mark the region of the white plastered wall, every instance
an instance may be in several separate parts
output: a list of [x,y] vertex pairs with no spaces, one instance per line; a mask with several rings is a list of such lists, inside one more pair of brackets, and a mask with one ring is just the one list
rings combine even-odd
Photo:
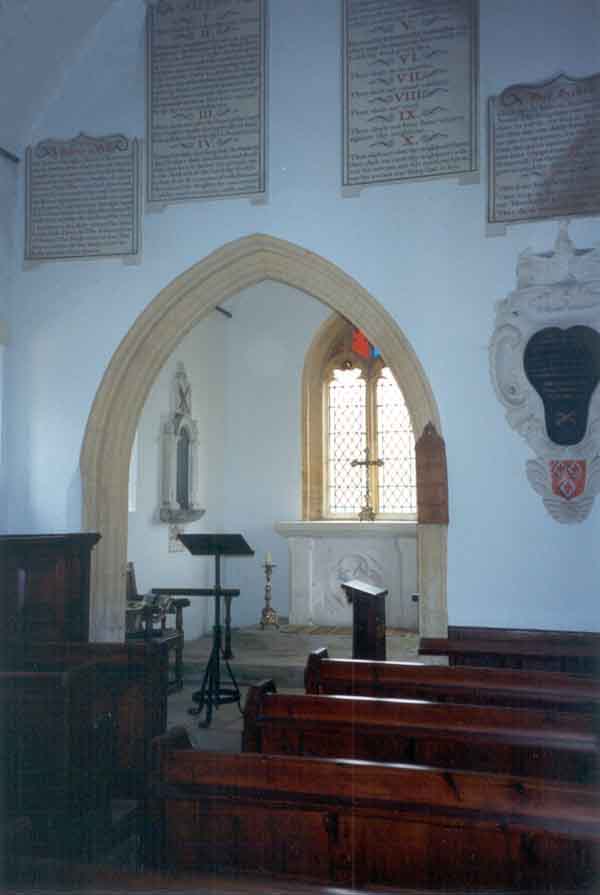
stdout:
[[[223,485],[224,419],[222,411],[225,392],[224,368],[227,320],[214,312],[185,337],[163,367],[146,400],[137,428],[137,473],[135,510],[130,510],[128,517],[128,560],[134,561],[138,590],[142,595],[155,587],[199,588],[212,586],[213,572],[211,560],[194,557],[186,550],[169,552],[169,526],[159,519],[161,464],[161,429],[172,408],[172,388],[177,362],[183,362],[190,383],[192,396],[192,415],[198,424],[198,497],[205,514],[201,519],[185,525],[185,531],[191,533],[223,530]],[[190,598],[191,604],[183,613],[186,638],[197,637],[209,629],[211,613],[206,598]]]
[[[275,522],[300,518],[301,470],[301,377],[305,354],[316,329],[331,312],[308,294],[268,280],[227,301],[224,306],[233,316],[228,319],[216,311],[200,322],[181,342],[160,373],[146,401],[138,426],[138,483],[136,511],[129,514],[128,558],[135,561],[138,586],[141,592],[153,587],[176,586],[206,587],[212,584],[214,562],[167,551],[167,526],[157,520],[160,453],[159,428],[169,406],[171,384],[177,361],[183,361],[192,389],[193,416],[198,422],[199,436],[200,502],[206,513],[202,519],[185,527],[187,532],[241,532],[255,552],[255,557],[222,560],[223,584],[241,589],[241,598],[233,603],[233,624],[256,624],[264,602],[264,574],[262,563],[268,550],[276,564],[273,582],[273,604],[279,613],[287,615],[289,599],[288,551],[286,542],[273,531]],[[192,597],[192,607],[186,610],[186,636],[195,636],[206,622],[205,599]]]
[[226,560],[225,575],[232,587],[240,587],[243,593],[234,608],[236,623],[253,624],[258,623],[264,602],[264,572],[261,565],[268,550],[277,566],[273,573],[273,607],[287,616],[289,603],[288,547],[272,528],[277,521],[301,518],[301,382],[305,353],[317,328],[331,312],[309,295],[274,282],[266,281],[246,291],[228,305],[234,316],[227,326],[226,388],[225,489],[225,529],[234,532],[240,529],[257,554],[254,558]]
[[6,531],[10,526],[10,515],[7,490],[8,470],[5,446],[6,419],[5,398],[5,369],[9,338],[9,314],[10,298],[16,264],[15,231],[17,184],[18,171],[15,162],[0,155],[0,532]]
[[[553,247],[557,224],[549,222],[513,227],[504,238],[485,236],[485,105],[487,97],[511,83],[543,80],[562,70],[577,77],[598,70],[598,3],[557,0],[481,0],[481,93],[482,183],[462,186],[451,180],[373,188],[352,199],[340,198],[340,22],[337,2],[278,0],[270,4],[269,194],[265,206],[239,201],[191,203],[144,217],[144,257],[139,268],[113,262],[50,264],[15,276],[9,317],[12,348],[7,354],[5,399],[11,531],[76,530],[81,524],[80,450],[90,408],[108,362],[138,315],[168,283],[219,247],[253,233],[265,233],[313,251],[353,277],[386,309],[409,339],[427,375],[439,408],[447,450],[450,488],[450,522],[448,550],[449,623],[600,630],[597,594],[600,566],[598,501],[586,523],[560,527],[549,518],[524,477],[529,451],[507,425],[488,378],[488,344],[493,329],[494,303],[514,288],[517,254],[529,246],[539,252]],[[94,37],[65,78],[61,92],[40,117],[29,139],[119,132],[144,137],[143,0],[116,2],[97,28]],[[599,219],[574,220],[570,234],[579,248],[600,239]],[[22,257],[22,207],[16,227],[17,258]]]

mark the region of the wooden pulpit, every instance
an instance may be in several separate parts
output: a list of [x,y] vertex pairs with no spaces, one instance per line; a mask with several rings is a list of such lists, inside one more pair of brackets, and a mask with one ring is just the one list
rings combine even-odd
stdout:
[[385,599],[389,591],[355,579],[341,585],[349,602],[353,607],[353,658],[358,659],[386,660],[386,647],[385,636],[386,632],[385,609]]

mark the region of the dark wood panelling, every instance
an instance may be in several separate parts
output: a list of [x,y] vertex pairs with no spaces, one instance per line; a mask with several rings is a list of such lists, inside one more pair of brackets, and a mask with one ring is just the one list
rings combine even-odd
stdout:
[[438,434],[434,425],[430,422],[425,427],[415,446],[416,460],[417,494],[417,518],[419,523],[426,524],[448,524],[449,520],[448,507],[448,482],[445,443],[442,437]]
[[75,533],[61,535],[0,535],[0,628],[2,636],[24,641],[86,641],[89,636],[89,590],[91,550],[101,537],[97,533]]

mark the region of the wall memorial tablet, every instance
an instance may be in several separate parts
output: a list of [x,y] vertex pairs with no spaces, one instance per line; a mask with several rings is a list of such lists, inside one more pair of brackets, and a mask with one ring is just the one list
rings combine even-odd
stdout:
[[490,223],[510,223],[571,216],[587,216],[600,213],[600,72],[587,78],[576,79],[561,75],[552,81],[535,85],[518,85],[507,88],[499,96],[489,99],[489,157],[488,215]]
[[26,222],[25,261],[38,261],[127,256],[137,256],[141,247],[141,228],[140,147],[138,141],[121,135],[94,137],[82,134],[71,140],[46,139],[27,149],[26,158]]
[[265,21],[264,0],[161,0],[147,9],[147,186],[149,202],[162,204],[215,197],[257,195],[265,192]]
[[557,327],[547,327],[537,331],[529,340],[525,348],[523,360],[526,377],[541,397],[544,406],[546,431],[552,442],[559,445],[575,445],[581,441],[587,428],[590,400],[600,380],[600,333],[590,327],[578,325],[564,329]]
[[478,170],[477,116],[478,46],[478,0],[344,0],[343,59],[344,95],[343,186],[355,186],[432,177],[465,175]]
[[600,487],[600,249],[576,249],[568,235],[567,224],[563,221],[553,251],[538,254],[528,250],[519,257],[517,289],[497,305],[496,324],[490,347],[490,370],[496,394],[505,408],[508,422],[527,442],[536,456],[526,462],[527,478],[553,518],[562,523],[580,522],[587,517]]

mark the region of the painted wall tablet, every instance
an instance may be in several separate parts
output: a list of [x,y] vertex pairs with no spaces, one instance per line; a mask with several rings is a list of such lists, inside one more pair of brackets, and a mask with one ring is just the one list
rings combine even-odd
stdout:
[[46,139],[27,149],[26,157],[25,260],[31,262],[66,259],[137,256],[141,249],[140,145],[138,139],[130,139],[121,134],[94,137],[82,133],[70,140]]
[[491,223],[508,223],[600,213],[600,73],[584,78],[571,78],[563,74],[546,83],[510,86],[489,101],[489,167],[488,216]]

